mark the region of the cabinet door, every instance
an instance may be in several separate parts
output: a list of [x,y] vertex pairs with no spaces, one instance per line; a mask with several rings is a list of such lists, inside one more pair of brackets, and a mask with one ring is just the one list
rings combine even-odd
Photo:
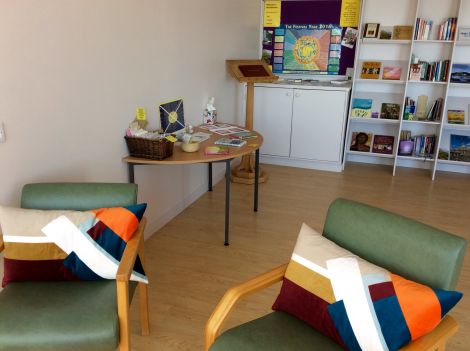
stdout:
[[342,91],[326,90],[303,90],[295,89],[294,94],[291,145],[291,157],[323,161],[340,162],[341,158],[345,112],[346,92]]
[[291,124],[293,93],[293,89],[275,88],[259,87],[255,87],[254,102],[254,129],[262,134],[264,142],[260,150],[260,154],[288,157],[290,152],[290,144]]

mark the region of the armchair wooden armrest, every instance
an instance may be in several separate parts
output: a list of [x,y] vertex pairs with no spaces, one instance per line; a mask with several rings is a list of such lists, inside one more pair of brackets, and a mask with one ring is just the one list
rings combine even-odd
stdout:
[[[244,297],[252,294],[282,280],[285,274],[287,268],[287,264],[285,264],[231,288],[226,292],[214,310],[205,327],[205,351],[208,351],[211,346],[214,342],[220,331],[223,323],[237,302]],[[445,351],[445,346],[448,339],[458,331],[458,323],[450,316],[446,316],[436,328],[430,333],[420,338],[399,350],[404,351]]]
[[209,350],[210,346],[214,343],[215,339],[219,333],[223,323],[237,302],[244,297],[270,286],[282,280],[284,276],[287,267],[287,263],[274,269],[233,287],[226,292],[216,307],[205,326],[205,351]]
[[0,229],[0,253],[3,252],[4,248],[3,234],[2,233]]
[[[129,280],[138,254],[145,269],[144,258],[144,232],[147,218],[143,217],[136,231],[132,237],[127,243],[116,276],[117,294],[118,314],[120,329],[120,351],[126,351],[130,350],[129,306],[130,301],[129,294]],[[149,335],[148,303],[148,297],[147,284],[142,283],[138,283],[139,291],[141,329],[142,327],[142,335]]]

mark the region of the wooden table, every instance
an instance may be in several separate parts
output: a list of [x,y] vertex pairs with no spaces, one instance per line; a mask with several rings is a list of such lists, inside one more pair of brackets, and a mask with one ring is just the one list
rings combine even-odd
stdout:
[[135,183],[134,170],[135,165],[178,165],[204,163],[208,163],[208,191],[212,191],[212,163],[224,162],[226,166],[225,176],[226,186],[225,211],[225,236],[224,245],[229,246],[230,189],[230,183],[231,161],[236,158],[246,155],[250,155],[255,151],[255,171],[254,194],[254,211],[257,212],[258,208],[259,165],[259,149],[263,143],[263,139],[262,135],[254,131],[258,138],[248,139],[246,144],[241,147],[229,147],[229,155],[204,155],[204,149],[208,146],[213,146],[215,141],[226,136],[222,136],[199,128],[195,128],[195,132],[204,132],[212,135],[209,139],[201,143],[199,150],[193,153],[189,153],[182,151],[180,143],[175,144],[172,156],[161,160],[153,160],[128,156],[122,159],[128,164],[129,178],[130,183]]

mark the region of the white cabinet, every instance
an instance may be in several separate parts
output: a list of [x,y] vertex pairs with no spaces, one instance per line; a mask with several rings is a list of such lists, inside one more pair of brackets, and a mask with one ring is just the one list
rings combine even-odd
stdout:
[[290,157],[332,162],[341,162],[341,157],[343,134],[343,127],[345,119],[345,106],[347,95],[342,91],[320,90],[302,90],[294,89],[294,100],[292,118],[291,145]]
[[254,129],[260,132],[264,138],[264,143],[260,150],[262,162],[290,166],[338,171],[342,170],[342,155],[350,87],[341,87],[337,89],[330,86],[290,86],[286,84],[257,84],[255,88],[254,111]]
[[287,89],[256,87],[254,97],[254,129],[262,134],[264,138],[264,142],[259,152],[266,155],[289,157],[290,152],[291,117],[292,109],[293,94],[292,89]]

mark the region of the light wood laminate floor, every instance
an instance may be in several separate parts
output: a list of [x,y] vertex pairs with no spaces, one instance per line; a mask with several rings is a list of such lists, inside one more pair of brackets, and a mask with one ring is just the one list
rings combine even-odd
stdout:
[[[428,171],[412,169],[399,169],[396,176],[392,178],[390,168],[374,165],[348,165],[344,173],[334,173],[293,168],[263,165],[269,176],[268,183],[260,185],[260,210],[257,214],[252,211],[252,186],[232,184],[231,221],[231,246],[223,247],[224,207],[225,183],[219,183],[212,193],[207,193],[190,206],[146,242],[147,270],[151,281],[150,302],[151,336],[145,337],[140,336],[136,300],[132,308],[132,341],[134,350],[202,350],[204,326],[211,312],[227,288],[237,283],[288,261],[301,225],[303,221],[321,232],[328,205],[338,197],[350,198],[407,216],[463,237],[470,240],[470,176],[450,173],[439,173],[435,182],[431,182]],[[451,313],[459,321],[461,328],[449,345],[448,350],[470,350],[470,254],[467,253],[458,287],[465,294],[463,300]],[[278,285],[243,301],[225,326],[229,327],[268,313],[279,289]]]

